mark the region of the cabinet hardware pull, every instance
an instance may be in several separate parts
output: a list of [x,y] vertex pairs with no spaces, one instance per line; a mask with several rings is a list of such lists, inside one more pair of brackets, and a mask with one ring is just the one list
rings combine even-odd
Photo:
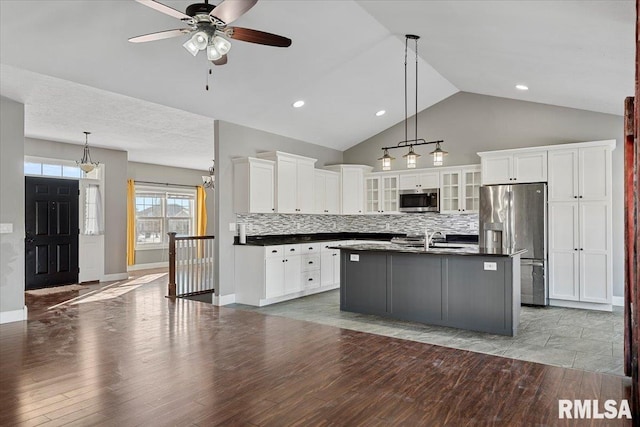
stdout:
[[313,261],[309,261],[308,263],[309,265],[313,264]]
[[583,248],[580,248],[580,251],[583,251]]
[[583,198],[582,194],[581,196],[580,194],[579,198]]
[[309,278],[308,281],[313,281],[313,278]]
[[272,253],[276,253],[279,251],[276,250],[272,250]]
[[296,250],[292,248],[292,249],[289,250],[292,251],[292,252]]
[[573,197],[577,199],[578,197],[579,196],[575,196]]
[[575,248],[574,247],[574,251],[577,251],[579,249]]

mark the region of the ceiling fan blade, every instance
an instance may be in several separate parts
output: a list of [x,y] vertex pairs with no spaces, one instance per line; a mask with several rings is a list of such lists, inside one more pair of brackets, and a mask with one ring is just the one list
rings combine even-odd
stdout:
[[170,30],[142,35],[130,38],[128,41],[130,42],[137,43],[153,41],[158,40],[180,36],[184,34],[188,34],[191,30],[188,28],[184,28],[182,29],[178,29]]
[[223,65],[227,64],[228,60],[228,58],[226,54],[220,58],[216,60],[210,61],[215,65]]
[[239,27],[231,27],[232,33],[231,31],[230,37],[237,40],[266,45],[280,47],[289,47],[292,43],[291,39],[281,36],[261,31]]
[[153,0],[135,0],[142,4],[155,10],[178,19],[184,19],[189,20],[193,18],[177,10],[170,7],[157,2]]
[[209,14],[222,21],[226,24],[233,22],[250,9],[256,4],[258,0],[225,0],[215,7]]

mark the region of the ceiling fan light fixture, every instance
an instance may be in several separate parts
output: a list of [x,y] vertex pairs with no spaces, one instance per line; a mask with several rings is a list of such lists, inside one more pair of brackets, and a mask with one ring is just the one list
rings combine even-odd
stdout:
[[188,52],[194,56],[196,56],[198,54],[199,50],[197,46],[193,43],[192,39],[190,39],[188,40],[183,45],[183,46]]
[[209,39],[209,37],[206,32],[202,31],[198,31],[192,36],[191,40],[194,44],[199,50],[203,50],[207,47]]
[[208,60],[213,61],[220,59],[223,55],[219,52],[215,45],[211,44],[207,46],[207,56]]
[[231,46],[230,42],[224,38],[220,36],[215,36],[213,39],[212,43],[220,54],[223,55],[227,54],[230,50]]

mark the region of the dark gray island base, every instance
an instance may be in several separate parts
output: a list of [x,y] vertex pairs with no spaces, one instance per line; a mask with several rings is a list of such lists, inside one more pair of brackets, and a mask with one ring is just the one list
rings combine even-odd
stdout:
[[394,245],[361,244],[336,247],[341,250],[341,268],[340,309],[346,311],[377,315],[418,322],[511,336],[516,336],[520,313],[520,254],[525,251],[491,252],[476,249],[422,249],[401,247]]

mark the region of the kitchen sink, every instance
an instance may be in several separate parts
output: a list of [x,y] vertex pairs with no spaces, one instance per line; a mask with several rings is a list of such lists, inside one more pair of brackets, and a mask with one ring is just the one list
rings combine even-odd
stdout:
[[461,249],[465,247],[463,246],[456,246],[445,244],[433,244],[428,247],[431,249]]

